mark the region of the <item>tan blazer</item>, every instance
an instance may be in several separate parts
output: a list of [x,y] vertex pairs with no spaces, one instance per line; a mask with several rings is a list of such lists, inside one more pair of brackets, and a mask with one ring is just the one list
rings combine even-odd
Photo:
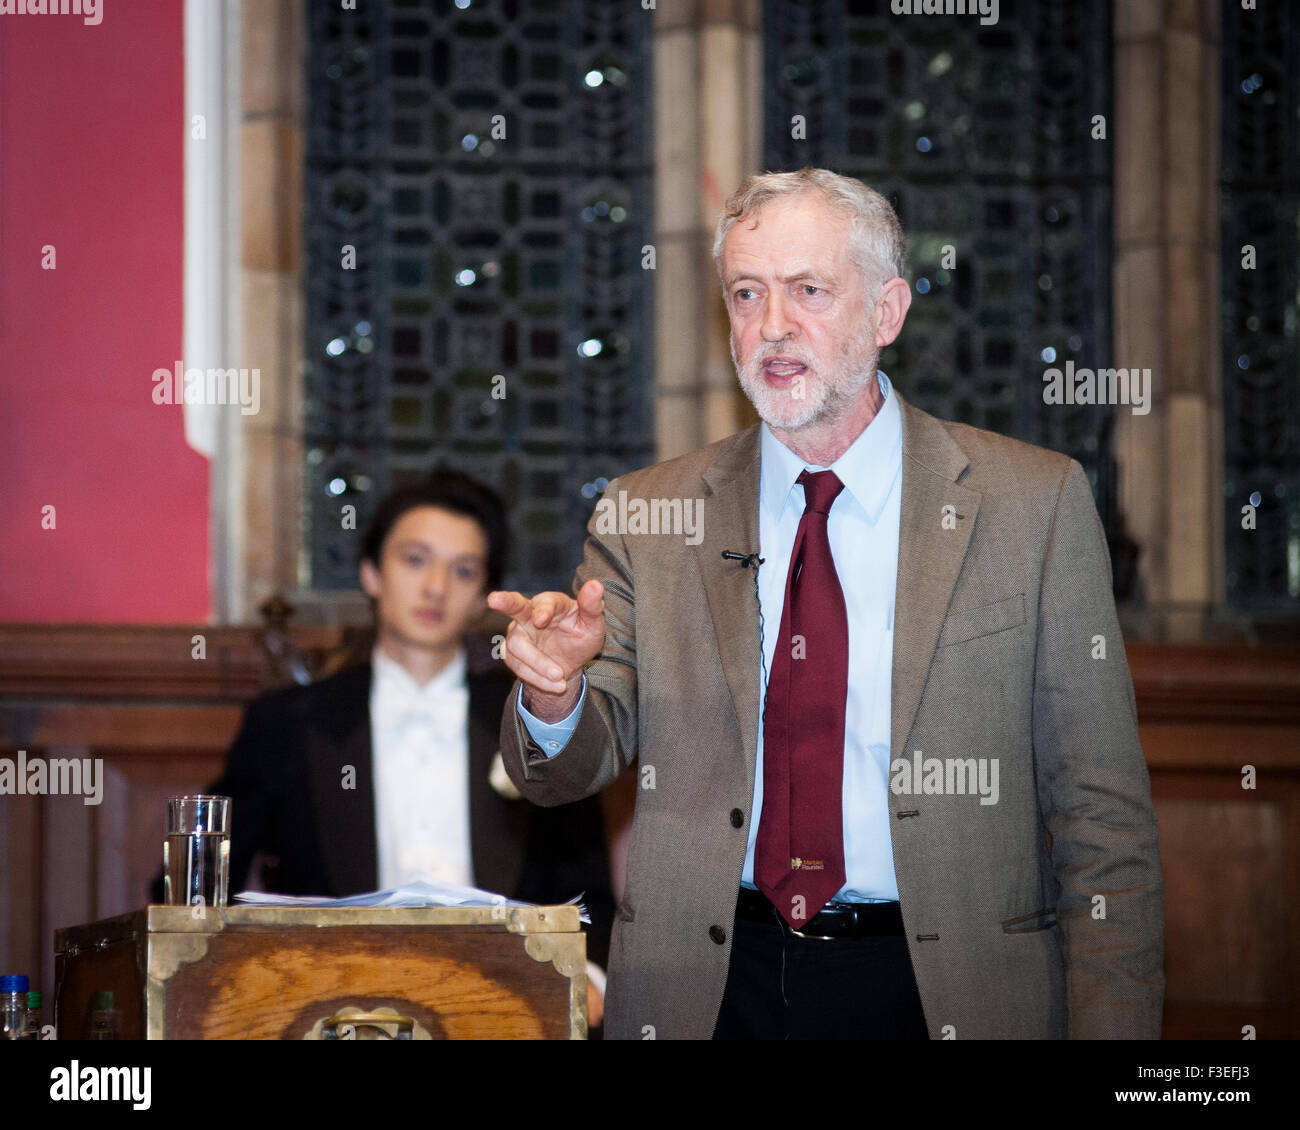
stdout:
[[[900,398],[903,436],[901,522],[893,649],[891,759],[998,759],[998,803],[983,806],[976,795],[889,792],[893,855],[908,945],[931,1038],[1159,1038],[1163,995],[1163,911],[1157,835],[1130,676],[1112,597],[1109,555],[1086,477],[1075,460],[983,430],[938,420]],[[753,573],[720,553],[758,549],[760,434],[757,425],[711,446],[612,481],[605,498],[704,499],[702,542],[668,534],[596,534],[594,517],[575,585],[594,577],[604,583],[607,632],[602,654],[587,667],[587,696],[573,737],[550,761],[531,740],[510,699],[500,734],[507,771],[526,797],[547,806],[602,790],[639,755],[636,809],[629,844],[625,895],[615,917],[604,1027],[609,1038],[709,1038],[727,978],[734,909],[750,822],[759,720],[759,614]]]

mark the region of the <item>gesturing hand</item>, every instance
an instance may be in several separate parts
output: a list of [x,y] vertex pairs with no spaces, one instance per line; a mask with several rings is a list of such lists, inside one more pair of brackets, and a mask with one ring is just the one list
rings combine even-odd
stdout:
[[604,642],[603,585],[593,578],[581,587],[576,600],[560,592],[543,592],[530,599],[515,591],[490,592],[486,601],[491,608],[511,617],[504,649],[505,663],[525,686],[524,705],[544,721],[556,721],[565,716],[577,700],[581,685],[581,672],[586,663],[598,655]]

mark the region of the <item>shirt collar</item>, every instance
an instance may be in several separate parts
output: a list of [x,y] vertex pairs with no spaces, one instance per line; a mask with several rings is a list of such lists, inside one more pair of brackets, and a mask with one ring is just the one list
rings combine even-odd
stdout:
[[466,654],[463,646],[459,648],[450,663],[424,686],[418,685],[406,669],[383,653],[381,647],[377,643],[372,653],[372,667],[375,686],[390,689],[403,696],[429,700],[436,699],[465,685],[466,665]]
[[[860,506],[871,523],[876,523],[887,500],[897,473],[901,468],[901,412],[886,374],[877,369],[877,381],[884,399],[880,409],[860,435],[830,468],[844,484],[845,490]],[[761,429],[760,503],[774,519],[779,519],[797,484],[796,479],[805,468],[815,471],[828,468],[807,464],[780,441],[765,422]]]

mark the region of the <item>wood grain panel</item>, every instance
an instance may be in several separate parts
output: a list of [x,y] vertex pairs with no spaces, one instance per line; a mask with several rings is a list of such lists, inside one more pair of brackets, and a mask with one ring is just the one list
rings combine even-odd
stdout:
[[1283,809],[1278,804],[1248,800],[1163,797],[1158,802],[1166,899],[1167,997],[1171,1003],[1196,1003],[1260,1005],[1281,999],[1287,991],[1286,926],[1288,891]]

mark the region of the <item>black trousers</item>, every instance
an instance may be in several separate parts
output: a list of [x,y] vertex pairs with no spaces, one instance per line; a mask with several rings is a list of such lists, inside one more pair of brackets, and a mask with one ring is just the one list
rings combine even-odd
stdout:
[[929,1036],[904,936],[831,939],[800,938],[789,933],[776,919],[770,924],[737,917],[733,924],[733,943],[724,997],[715,1027],[714,1039],[848,1039],[925,1040]]

